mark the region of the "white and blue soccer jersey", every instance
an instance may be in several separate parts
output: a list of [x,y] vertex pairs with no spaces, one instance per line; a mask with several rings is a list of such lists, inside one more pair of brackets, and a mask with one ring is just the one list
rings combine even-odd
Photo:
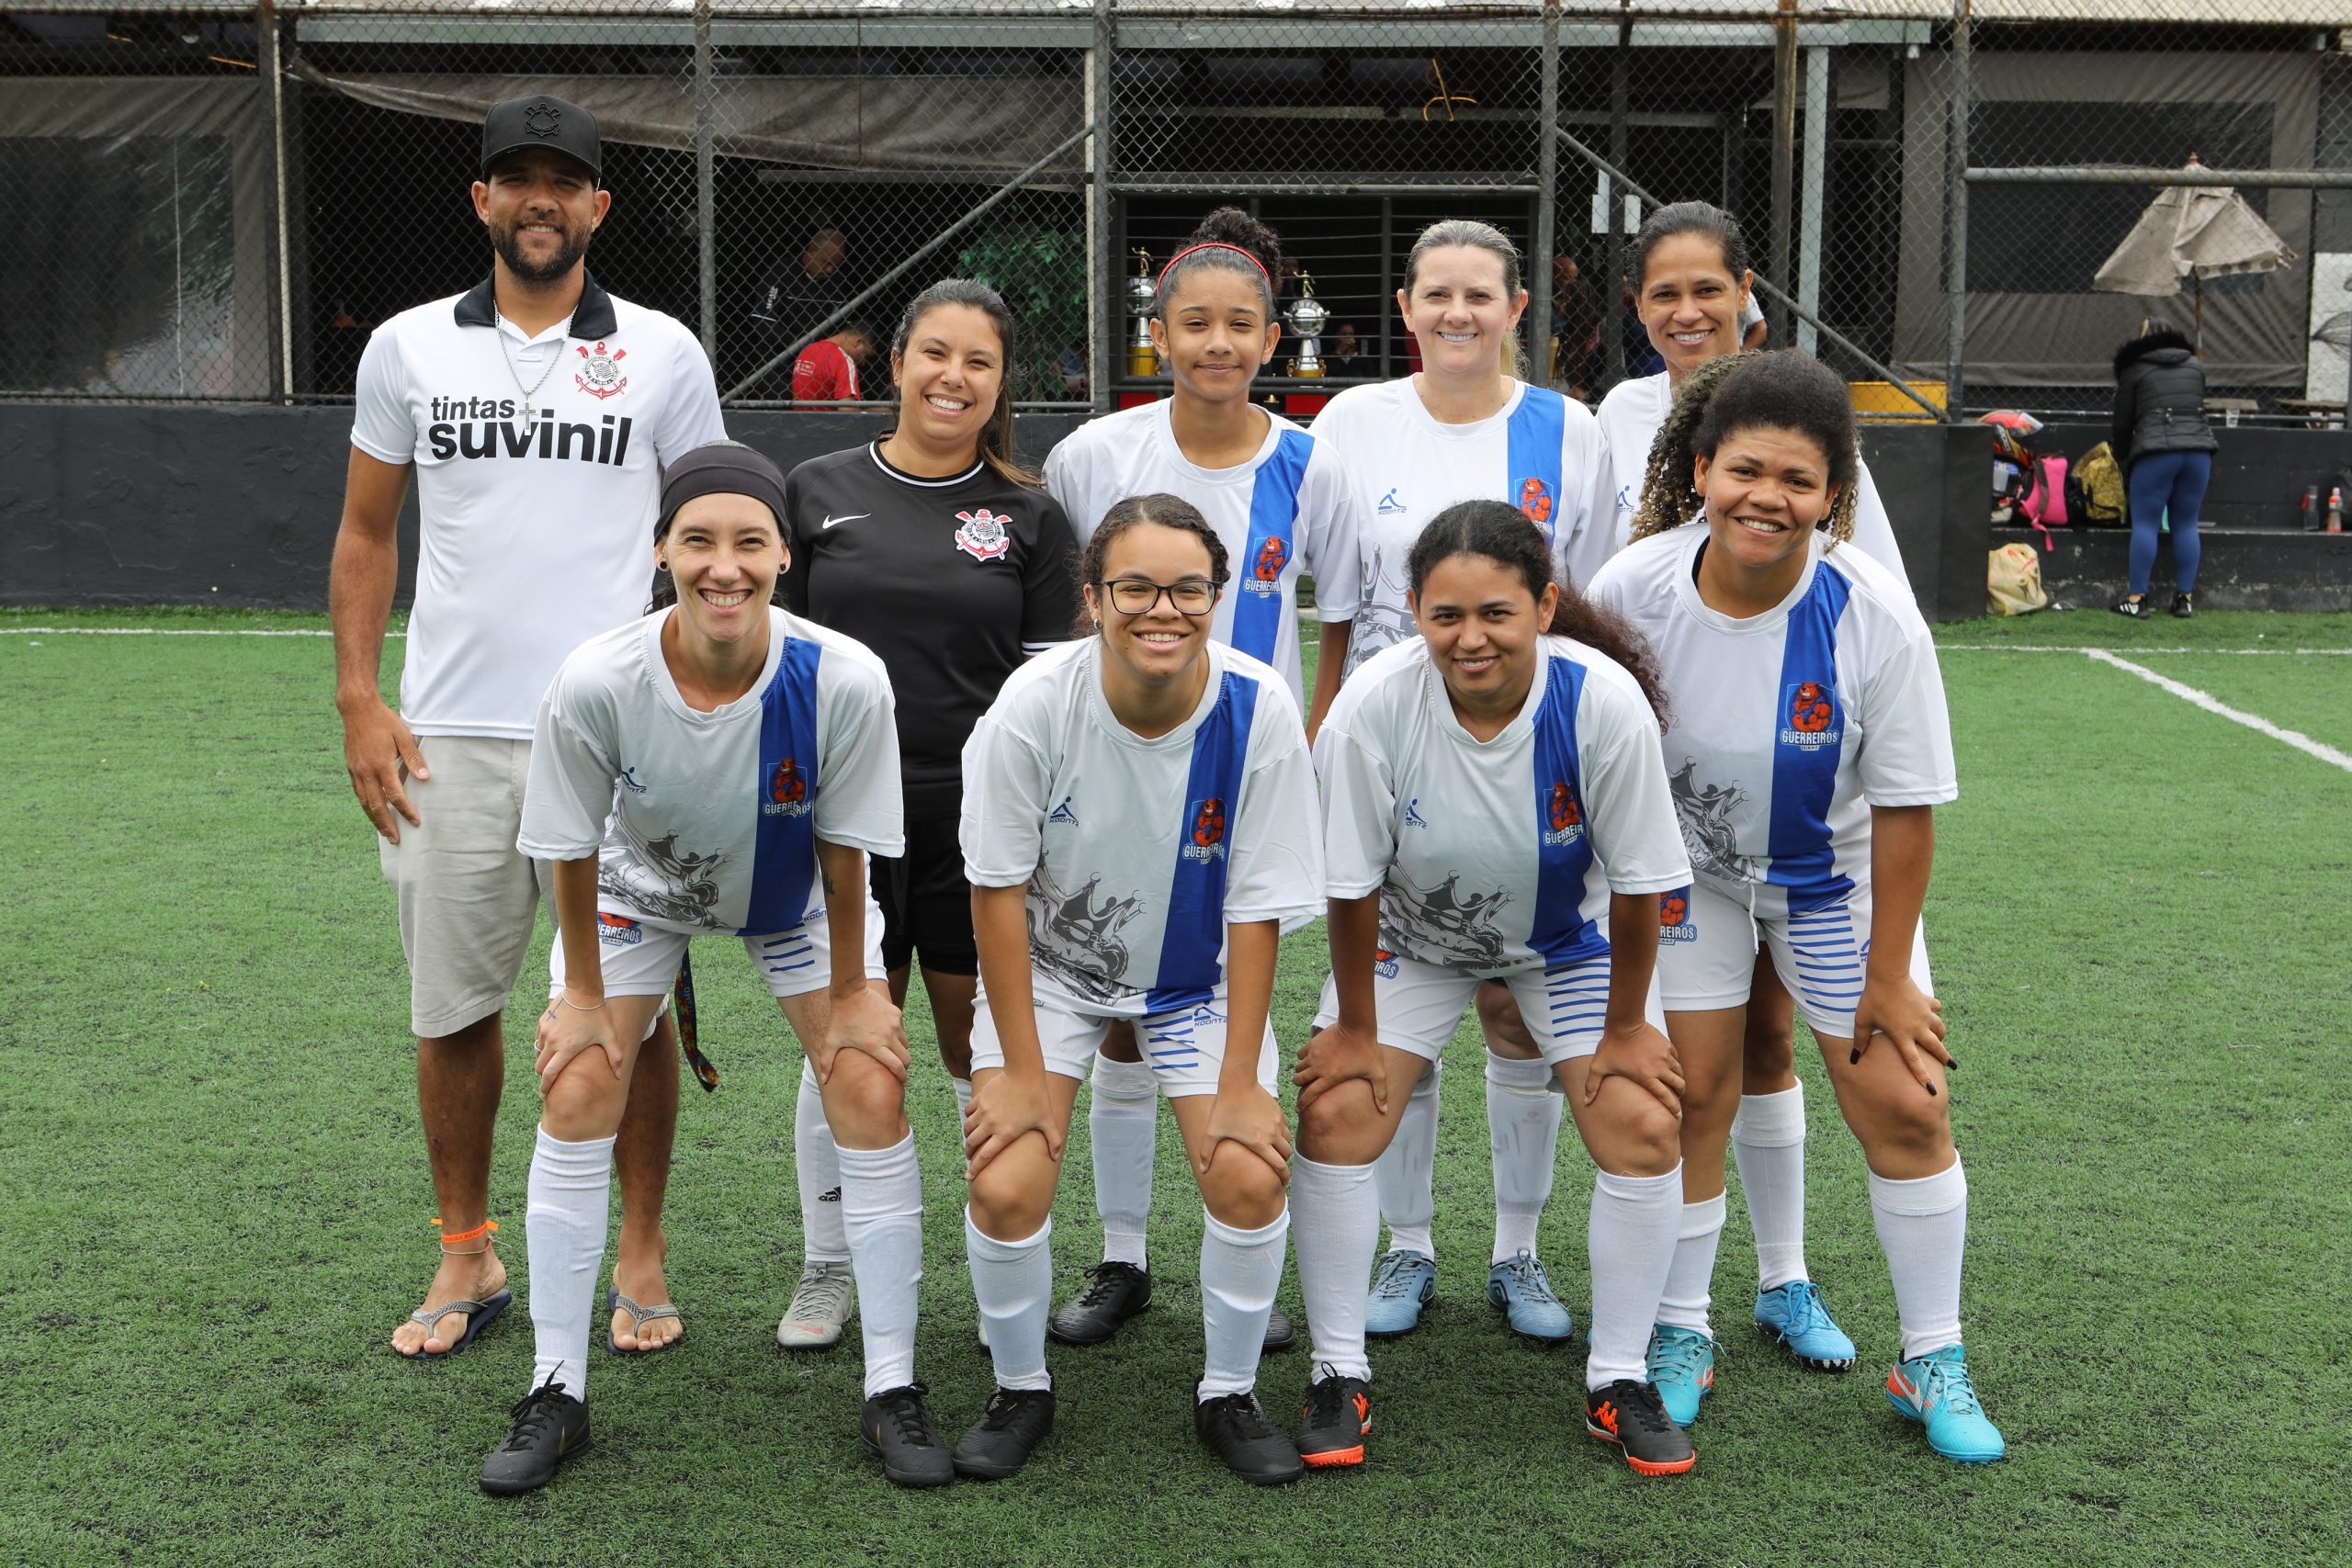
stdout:
[[891,690],[881,661],[853,638],[771,607],[767,664],[748,694],[707,714],[687,706],[659,647],[666,609],[588,640],[565,660],[539,707],[518,847],[536,860],[574,860],[599,852],[599,911],[685,932],[776,933],[821,915],[825,904],[814,851],[818,838],[889,858],[904,854],[900,776]]
[[1687,885],[1691,874],[1665,782],[1657,719],[1634,679],[1603,653],[1565,637],[1542,638],[1534,682],[1521,713],[1493,739],[1480,742],[1461,726],[1421,638],[1393,646],[1354,674],[1338,694],[1315,743],[1322,784],[1328,890],[1334,899],[1379,894],[1382,961],[1399,953],[1461,974],[1487,976],[1573,964],[1607,953],[1610,896],[1662,894]]
[[1635,542],[1603,569],[1588,596],[1625,615],[1648,639],[1661,664],[1672,716],[1663,752],[1681,830],[1696,872],[1727,884],[1781,888],[1791,915],[1834,903],[1869,877],[1870,807],[1937,805],[1957,798],[1957,780],[1945,699],[1932,638],[1905,586],[1868,556],[1843,548],[1825,554],[1826,535],[1810,535],[1808,567],[1790,595],[1768,613],[1741,620],[1711,609],[1701,601],[1692,569],[1709,532],[1700,522]]
[[1584,407],[1550,389],[1511,381],[1512,391],[1499,412],[1471,423],[1445,425],[1430,415],[1409,378],[1340,391],[1314,420],[1315,437],[1337,448],[1359,497],[1363,522],[1358,536],[1358,600],[1347,668],[1351,672],[1387,646],[1418,636],[1408,603],[1407,555],[1427,524],[1447,506],[1465,500],[1492,499],[1515,504],[1548,536],[1558,565],[1579,583],[1607,555],[1595,545],[1607,535],[1611,470],[1599,423]]
[[1088,638],[1039,654],[1012,674],[965,747],[961,837],[967,877],[975,886],[1025,886],[1035,995],[1041,1004],[1084,1015],[1146,1017],[1223,997],[1226,926],[1271,919],[1289,930],[1323,912],[1322,860],[1313,773],[1297,706],[1272,671],[1260,661],[1212,642],[1208,683],[1194,713],[1167,735],[1146,739],[1118,722],[1101,690],[1101,639]]
[[1047,490],[1067,514],[1081,549],[1114,503],[1135,495],[1172,492],[1200,510],[1226,548],[1231,578],[1215,612],[1212,637],[1281,672],[1295,705],[1305,706],[1296,587],[1302,573],[1315,580],[1317,620],[1328,623],[1351,621],[1356,615],[1358,510],[1337,454],[1290,421],[1272,415],[1265,441],[1250,461],[1227,469],[1204,469],[1184,458],[1170,423],[1172,402],[1164,400],[1096,419],[1067,436],[1048,456],[1044,475]]
[[[1613,526],[1602,561],[1629,542],[1632,521],[1640,502],[1652,446],[1670,410],[1672,394],[1667,371],[1622,382],[1603,398],[1598,414],[1614,470]],[[1848,548],[1858,548],[1886,567],[1899,582],[1907,582],[1907,576],[1889,518],[1866,463],[1860,463],[1853,534]]]

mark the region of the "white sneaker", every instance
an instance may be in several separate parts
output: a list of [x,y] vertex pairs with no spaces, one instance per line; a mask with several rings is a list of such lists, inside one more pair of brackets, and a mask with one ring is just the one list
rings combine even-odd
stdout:
[[854,1308],[854,1283],[851,1265],[846,1261],[812,1261],[806,1263],[785,1315],[778,1324],[776,1337],[781,1348],[795,1350],[824,1349],[837,1344]]

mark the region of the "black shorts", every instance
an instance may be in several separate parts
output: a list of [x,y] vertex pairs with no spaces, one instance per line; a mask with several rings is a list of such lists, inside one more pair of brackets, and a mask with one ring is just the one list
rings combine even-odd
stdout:
[[870,880],[874,896],[885,917],[882,942],[885,967],[894,971],[907,966],[917,953],[926,972],[977,976],[978,964],[971,918],[971,889],[965,878],[956,817],[909,818],[905,825],[907,853],[902,859],[870,858]]

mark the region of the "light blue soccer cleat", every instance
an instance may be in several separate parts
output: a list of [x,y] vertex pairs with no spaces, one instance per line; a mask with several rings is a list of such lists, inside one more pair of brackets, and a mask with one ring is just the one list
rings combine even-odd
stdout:
[[1554,1292],[1542,1264],[1524,1247],[1511,1258],[1491,1265],[1487,1285],[1489,1304],[1505,1313],[1510,1329],[1522,1337],[1545,1346],[1562,1343],[1573,1337],[1574,1325],[1571,1314]]
[[1688,1427],[1696,1420],[1702,1398],[1713,1387],[1717,1347],[1707,1335],[1684,1327],[1658,1325],[1655,1326],[1645,1358],[1649,1380],[1657,1392],[1668,1417],[1679,1427]]
[[1758,1294],[1754,1312],[1755,1322],[1766,1337],[1784,1346],[1800,1364],[1815,1371],[1842,1371],[1852,1370],[1858,1355],[1853,1342],[1830,1318],[1817,1285],[1809,1280],[1798,1280]]
[[1365,1334],[1372,1338],[1394,1338],[1415,1331],[1434,1292],[1434,1264],[1431,1258],[1417,1252],[1392,1250],[1378,1258],[1366,1305]]
[[1916,1359],[1899,1361],[1886,1381],[1889,1401],[1900,1414],[1924,1426],[1931,1448],[1941,1456],[1963,1463],[1989,1462],[2005,1457],[2006,1440],[1981,1410],[1964,1359],[1963,1346],[1954,1343]]

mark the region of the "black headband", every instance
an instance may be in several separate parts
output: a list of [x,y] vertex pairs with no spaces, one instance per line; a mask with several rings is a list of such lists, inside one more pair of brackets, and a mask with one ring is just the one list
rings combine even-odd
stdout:
[[679,509],[689,501],[707,495],[721,493],[741,494],[760,502],[773,513],[782,532],[786,510],[783,473],[773,461],[752,448],[733,442],[716,442],[690,450],[671,466],[664,475],[656,536],[667,530]]

